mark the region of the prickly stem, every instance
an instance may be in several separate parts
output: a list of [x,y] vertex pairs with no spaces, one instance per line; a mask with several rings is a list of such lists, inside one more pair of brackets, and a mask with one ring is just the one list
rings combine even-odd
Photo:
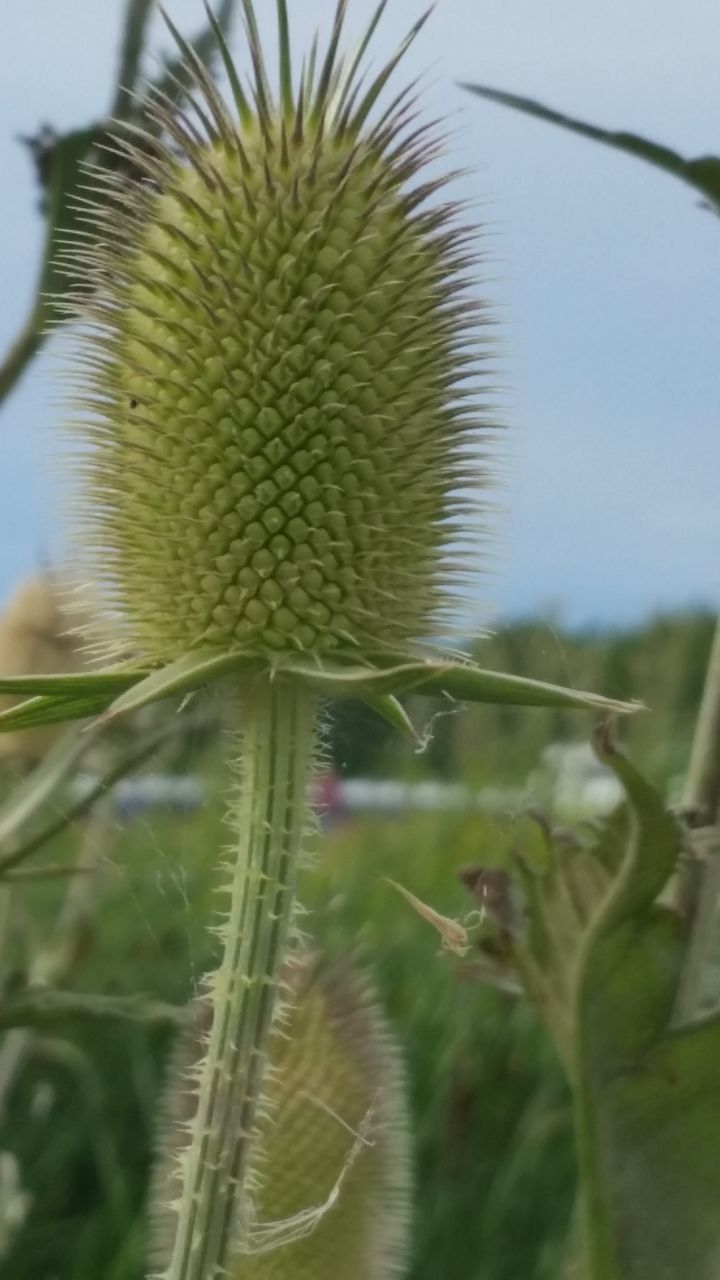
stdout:
[[223,929],[225,950],[219,967],[209,980],[213,1010],[207,1053],[198,1069],[197,1088],[198,1103],[188,1148],[181,1156],[182,1193],[176,1205],[177,1225],[172,1257],[162,1280],[204,1280],[221,1275],[236,1255],[253,1212],[248,1185],[252,1174],[253,1134],[262,1097],[269,1039],[281,995],[280,970],[291,936],[296,877],[308,821],[307,795],[314,754],[316,710],[313,696],[292,685],[263,680],[251,690],[244,705],[240,757],[240,785],[233,817],[238,835],[230,888],[230,907]]

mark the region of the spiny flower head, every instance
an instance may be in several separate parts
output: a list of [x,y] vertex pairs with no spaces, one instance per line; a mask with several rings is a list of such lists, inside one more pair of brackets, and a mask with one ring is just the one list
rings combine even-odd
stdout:
[[192,118],[156,98],[152,109],[163,138],[128,131],[116,141],[145,179],[125,190],[112,176],[101,202],[90,204],[91,237],[78,250],[86,278],[74,306],[84,324],[78,358],[82,371],[80,437],[84,516],[81,533],[93,574],[126,622],[133,647],[152,662],[170,661],[197,647],[261,654],[394,651],[439,630],[467,564],[461,551],[468,486],[476,486],[478,410],[472,378],[477,361],[478,309],[468,296],[469,230],[458,224],[456,205],[431,199],[446,181],[423,175],[438,146],[433,127],[417,123],[411,87],[382,102],[388,79],[424,18],[374,80],[360,76],[366,48],[386,2],[382,1],[352,59],[338,54],[347,0],[339,0],[327,52],[310,60],[294,83],[285,0],[277,0],[280,37],[279,89],[271,90],[251,0],[242,0],[254,78],[247,92],[215,23],[233,102],[226,105],[202,64],[179,36],[195,86]]
[[[389,1280],[405,1272],[410,1243],[411,1172],[409,1132],[404,1077],[395,1042],[373,997],[362,979],[344,962],[323,963],[308,957],[287,966],[286,979],[292,994],[281,1031],[273,1036],[264,1111],[255,1138],[257,1191],[245,1254],[228,1271],[228,1280]],[[177,1154],[185,1137],[183,1126],[192,1112],[193,1096],[188,1086],[189,1070],[196,1059],[206,1008],[199,1002],[195,1026],[181,1042],[165,1103],[166,1126],[161,1126],[158,1160],[151,1195],[153,1256],[162,1266],[173,1234],[173,1212],[165,1207],[177,1193]]]

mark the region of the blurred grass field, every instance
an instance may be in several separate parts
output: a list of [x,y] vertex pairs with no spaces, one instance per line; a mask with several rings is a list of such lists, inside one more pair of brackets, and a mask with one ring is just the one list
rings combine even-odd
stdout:
[[[463,919],[476,905],[457,877],[466,865],[502,866],[510,849],[526,848],[533,829],[519,814],[427,814],[350,818],[320,835],[314,868],[304,873],[300,896],[309,913],[302,922],[314,945],[329,954],[352,954],[358,967],[370,976],[402,1047],[410,1089],[417,1184],[412,1280],[558,1280],[573,1198],[574,1174],[568,1098],[549,1044],[524,1001],[479,982],[472,960],[441,952],[437,935],[386,881],[391,877],[444,914]],[[67,1017],[40,1030],[6,1032],[0,1047],[0,1150],[15,1156],[30,1209],[0,1265],[0,1280],[140,1280],[144,1277],[145,1197],[172,1034],[167,1026]],[[148,814],[99,826],[100,860],[89,891],[93,902],[74,938],[63,987],[76,992],[147,997],[182,1005],[214,958],[206,921],[222,904],[217,892],[217,850],[228,842],[224,816],[229,781],[217,745],[198,760],[208,799],[193,815]],[[568,641],[557,647],[531,627],[520,640],[490,641],[484,663],[645,700],[655,709],[627,730],[632,754],[664,786],[671,785],[686,760],[711,623],[700,617],[605,645]],[[435,739],[422,757],[413,755],[363,711],[342,713],[332,742],[336,764],[349,772],[462,778],[471,783],[521,781],[548,741],[586,738],[591,724],[550,713],[475,708],[437,721]],[[52,952],[56,922],[69,882],[57,879],[23,884],[12,891],[4,970],[9,995],[34,957]],[[80,822],[32,859],[34,865],[71,863],[87,831]],[[18,1070],[8,1073],[13,1043],[24,1051]],[[3,1194],[0,1176],[0,1242]]]
[[[351,823],[320,838],[315,871],[304,876],[302,899],[311,911],[305,924],[315,943],[329,953],[353,954],[362,970],[371,975],[403,1048],[410,1086],[418,1182],[413,1280],[509,1280],[553,1277],[569,1209],[573,1178],[567,1106],[561,1077],[529,1010],[515,998],[480,985],[466,960],[440,953],[436,938],[384,879],[394,877],[450,915],[464,916],[473,906],[455,875],[468,862],[498,860],[515,823],[427,816]],[[16,1155],[33,1206],[0,1275],[26,1280],[142,1280],[145,1192],[164,1070],[172,1036],[166,1029],[79,1019],[33,1039],[8,1099],[2,1147]],[[139,819],[114,832],[97,880],[97,904],[66,986],[78,991],[145,995],[179,1003],[187,1000],[211,959],[204,923],[213,904],[213,852],[225,838],[220,795],[194,818]],[[43,946],[64,890],[56,880],[25,890],[25,909],[32,918],[31,946]]]

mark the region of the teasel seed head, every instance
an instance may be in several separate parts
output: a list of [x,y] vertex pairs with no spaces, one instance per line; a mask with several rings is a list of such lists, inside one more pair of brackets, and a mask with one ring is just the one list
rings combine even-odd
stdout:
[[[91,667],[91,657],[83,648],[81,637],[93,624],[93,601],[86,595],[73,601],[73,610],[68,609],[69,589],[62,576],[47,569],[20,582],[0,613],[0,676],[7,677],[18,675],[47,675],[59,671],[79,674]],[[8,761],[15,768],[22,770],[39,762],[66,730],[61,724],[0,733],[0,761]],[[23,701],[25,695],[7,695],[0,695],[0,712],[8,711]]]
[[78,467],[82,474],[80,538],[91,577],[103,582],[110,607],[125,619],[132,646],[152,663],[171,661],[198,646],[260,655],[395,651],[440,632],[456,608],[458,587],[477,567],[481,502],[467,494],[488,479],[477,459],[483,429],[477,396],[482,310],[472,297],[469,270],[474,232],[460,224],[457,205],[436,196],[447,181],[424,172],[440,150],[434,125],[418,124],[412,87],[383,100],[386,83],[424,18],[374,80],[361,77],[361,62],[385,3],[377,10],[355,57],[343,60],[338,48],[347,2],[340,0],[326,54],[296,76],[291,60],[285,0],[277,0],[280,35],[279,89],[272,92],[251,1],[243,1],[255,81],[247,93],[216,27],[233,100],[228,106],[189,47],[183,46],[196,85],[192,117],[156,100],[152,109],[163,136],[118,134],[117,144],[145,179],[124,188],[115,176],[97,179],[111,188],[88,211],[89,237],[71,251],[82,263],[86,281],[73,306],[82,326],[76,365],[81,373]]
[[[264,1111],[253,1139],[256,1150],[254,1220],[247,1234],[248,1250],[228,1273],[230,1280],[389,1280],[405,1273],[409,1251],[411,1188],[409,1130],[404,1077],[395,1041],[365,980],[346,961],[325,962],[308,957],[287,967],[287,984],[292,993],[281,1031],[273,1036]],[[165,1207],[177,1192],[177,1155],[194,1097],[187,1079],[200,1050],[205,1006],[198,1001],[195,1027],[180,1046],[165,1102],[167,1115],[151,1195],[153,1261],[163,1266],[172,1236],[173,1212]]]

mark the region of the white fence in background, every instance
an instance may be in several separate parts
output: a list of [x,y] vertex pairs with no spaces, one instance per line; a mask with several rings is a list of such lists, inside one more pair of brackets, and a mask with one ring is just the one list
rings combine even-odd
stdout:
[[[348,778],[327,777],[318,781],[316,802],[322,814],[333,820],[351,813],[459,812],[516,813],[533,804],[540,805],[552,814],[579,815],[609,812],[621,799],[621,789],[613,774],[598,762],[590,747],[583,744],[555,743],[544,750],[540,765],[521,786],[472,788],[459,783],[430,779],[414,781],[395,779]],[[192,812],[204,803],[205,794],[202,782],[192,775],[147,773],[120,781],[113,790],[118,816],[129,817],[154,808],[180,813]],[[87,794],[98,781],[93,776],[81,775],[75,779],[74,790],[77,799]]]

